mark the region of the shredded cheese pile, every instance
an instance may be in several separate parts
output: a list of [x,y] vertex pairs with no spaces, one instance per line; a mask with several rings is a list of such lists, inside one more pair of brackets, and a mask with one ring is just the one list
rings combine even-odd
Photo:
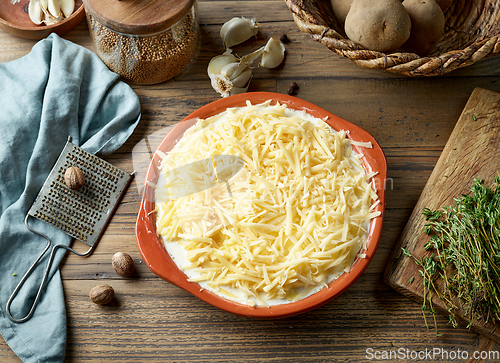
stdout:
[[[287,109],[286,105],[271,105],[269,101],[263,104],[230,109],[219,115],[198,122],[188,130],[170,153],[162,156],[162,179],[156,185],[157,231],[162,237],[167,249],[169,244],[180,244],[186,252],[186,261],[182,268],[194,282],[205,283],[207,287],[229,298],[238,299],[234,291],[242,292],[246,304],[267,306],[271,299],[297,300],[322,287],[341,274],[349,271],[356,257],[365,257],[361,252],[365,247],[367,229],[370,220],[381,213],[373,211],[378,204],[376,192],[370,182],[374,174],[366,174],[360,162],[362,155],[354,153],[345,131],[334,132],[326,123],[303,112]],[[356,143],[362,146],[371,147],[371,143]]]

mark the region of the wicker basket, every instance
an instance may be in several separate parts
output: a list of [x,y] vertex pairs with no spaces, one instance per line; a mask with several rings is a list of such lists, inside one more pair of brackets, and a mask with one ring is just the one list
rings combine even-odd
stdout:
[[478,61],[498,54],[500,50],[500,0],[455,0],[445,13],[446,22],[445,33],[430,56],[421,57],[416,54],[400,51],[384,53],[365,49],[351,41],[346,36],[343,27],[337,20],[333,12],[330,0],[285,0],[300,30],[311,35],[313,39],[320,42],[331,50],[340,55],[348,58],[364,68],[385,70],[396,73],[412,76],[434,76],[446,74],[456,69],[471,65]]

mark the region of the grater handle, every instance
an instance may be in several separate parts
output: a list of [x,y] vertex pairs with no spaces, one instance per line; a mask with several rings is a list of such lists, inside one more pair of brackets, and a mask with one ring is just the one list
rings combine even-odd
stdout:
[[30,231],[46,239],[48,243],[42,252],[28,270],[20,281],[11,295],[6,305],[6,313],[10,320],[16,323],[23,323],[31,318],[39,301],[44,286],[50,271],[56,250],[59,248],[63,248],[80,256],[88,256],[92,251],[93,247],[90,247],[89,250],[83,253],[76,251],[68,246],[59,244],[53,247],[40,285],[34,301],[27,315],[22,318],[14,318],[10,312],[10,308],[15,297],[33,271],[37,266],[39,262],[51,246],[51,241],[49,237],[35,230],[29,226],[28,221],[29,214],[27,214],[25,218],[25,225]]

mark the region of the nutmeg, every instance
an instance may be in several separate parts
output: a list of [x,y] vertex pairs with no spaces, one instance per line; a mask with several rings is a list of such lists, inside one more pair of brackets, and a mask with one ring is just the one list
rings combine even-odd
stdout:
[[125,277],[129,277],[134,271],[134,263],[132,258],[129,254],[122,252],[118,252],[113,255],[112,260],[112,264],[116,272],[120,275]]
[[83,187],[85,183],[85,179],[84,174],[81,169],[75,166],[71,166],[73,167],[70,167],[65,171],[64,178],[65,183],[68,187],[69,188],[73,190],[77,190]]
[[98,285],[91,289],[89,295],[91,300],[96,304],[103,305],[108,303],[112,301],[114,297],[114,289],[110,286],[106,284],[100,284],[102,285]]

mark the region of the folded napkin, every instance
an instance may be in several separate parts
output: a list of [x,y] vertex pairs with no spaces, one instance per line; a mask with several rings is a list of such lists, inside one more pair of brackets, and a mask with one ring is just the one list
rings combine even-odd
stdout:
[[[58,250],[39,303],[32,318],[26,322],[18,324],[12,322],[5,314],[6,303],[19,281],[48,243],[45,239],[27,230],[23,220],[70,135],[74,144],[78,145],[90,152],[104,155],[114,151],[124,143],[134,130],[140,118],[140,104],[136,94],[100,61],[91,51],[52,34],[47,38],[38,42],[29,54],[17,60],[0,65],[0,333],[8,344],[23,362],[62,362],[65,356],[66,336],[66,315],[63,291],[58,265],[65,253],[64,249]],[[28,313],[40,284],[50,254],[48,251],[13,301],[11,312],[15,318],[22,318]],[[54,227],[30,217],[30,226],[50,237],[53,245],[59,244],[70,245],[71,238]]]

